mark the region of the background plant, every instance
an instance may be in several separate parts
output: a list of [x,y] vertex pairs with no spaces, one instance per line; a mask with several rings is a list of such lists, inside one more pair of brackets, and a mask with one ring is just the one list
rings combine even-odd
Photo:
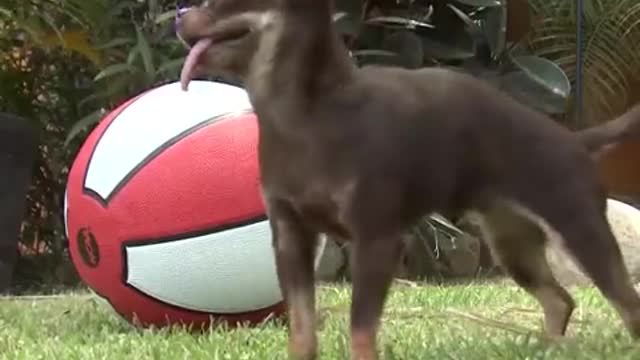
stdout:
[[34,167],[33,181],[28,196],[28,211],[24,221],[20,238],[22,256],[17,268],[19,283],[38,283],[60,280],[60,266],[67,265],[62,218],[62,201],[67,173],[74,155],[84,136],[104,113],[126,98],[176,76],[171,71],[179,61],[170,57],[179,54],[171,28],[171,14],[165,13],[176,5],[168,1],[98,1],[70,0],[29,1],[13,0],[0,6],[0,110],[13,113],[31,120],[40,132],[39,156]]
[[[584,80],[584,118],[578,123],[570,124],[575,127],[586,127],[609,119],[623,112],[638,100],[638,89],[640,74],[640,2],[632,0],[609,1],[603,0],[585,0],[584,15]],[[530,0],[531,13],[539,19],[529,38],[528,47],[537,55],[550,59],[560,66],[573,82],[576,77],[576,63],[575,59],[576,35],[575,1]],[[576,111],[573,107],[569,110],[571,115]]]
[[[440,66],[470,73],[487,81],[519,100],[573,127],[585,126],[605,120],[623,111],[638,98],[640,51],[640,3],[634,0],[585,0],[585,119],[577,124],[572,94],[575,77],[575,1],[560,0],[337,0],[336,22],[357,64],[381,63],[410,68]],[[115,1],[103,0],[5,0],[0,6],[0,109],[29,118],[40,131],[40,151],[29,196],[29,212],[25,218],[21,239],[24,254],[43,250],[50,255],[19,266],[20,278],[41,282],[64,262],[65,249],[61,209],[66,176],[75,153],[87,134],[104,114],[129,97],[165,82],[176,80],[185,52],[174,36],[173,19],[176,1],[158,0]],[[447,254],[438,250],[470,234],[469,227],[462,231],[458,220],[427,216],[422,223],[410,232],[424,250],[415,252],[424,266],[446,275]]]

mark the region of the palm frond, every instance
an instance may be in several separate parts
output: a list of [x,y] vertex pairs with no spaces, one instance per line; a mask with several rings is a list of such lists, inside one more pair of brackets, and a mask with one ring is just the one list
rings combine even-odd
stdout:
[[[585,0],[584,15],[585,30],[584,55],[584,75],[585,114],[590,115],[583,125],[588,125],[607,120],[624,111],[634,99],[631,99],[632,84],[640,78],[640,4],[635,0]],[[543,17],[540,26],[534,29],[529,44],[536,55],[550,59],[560,66],[573,83],[576,77],[576,33],[575,2],[563,0],[529,0],[534,17]]]

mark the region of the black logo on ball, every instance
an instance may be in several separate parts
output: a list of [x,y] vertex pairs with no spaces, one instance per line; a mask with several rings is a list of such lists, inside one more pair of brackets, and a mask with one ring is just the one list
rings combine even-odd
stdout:
[[77,242],[78,250],[84,263],[88,266],[94,268],[98,266],[100,259],[99,249],[95,237],[89,228],[83,228],[78,231],[77,237]]

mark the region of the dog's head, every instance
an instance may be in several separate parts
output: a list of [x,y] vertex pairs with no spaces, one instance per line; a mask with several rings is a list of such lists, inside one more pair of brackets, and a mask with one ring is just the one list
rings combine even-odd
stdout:
[[196,73],[204,73],[243,79],[249,70],[250,63],[259,45],[261,28],[267,20],[271,11],[277,6],[277,0],[207,0],[197,7],[188,8],[179,10],[176,20],[176,34],[190,49],[182,71],[181,80],[184,88]]

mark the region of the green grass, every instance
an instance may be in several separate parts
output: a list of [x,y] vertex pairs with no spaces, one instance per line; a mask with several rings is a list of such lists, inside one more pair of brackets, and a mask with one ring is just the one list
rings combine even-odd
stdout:
[[[512,286],[496,284],[445,286],[408,286],[397,283],[387,304],[379,347],[388,359],[640,359],[640,347],[634,344],[623,328],[621,322],[599,293],[591,289],[571,290],[579,304],[571,323],[567,339],[555,344],[546,343],[540,336],[541,314],[536,303],[522,291]],[[194,335],[182,329],[142,330],[133,328],[116,316],[108,306],[81,291],[49,299],[0,299],[0,359],[111,359],[286,359],[286,331],[282,326],[272,323],[259,327],[233,330],[213,329],[201,335]],[[322,359],[346,359],[348,355],[347,318],[350,290],[348,286],[320,286],[319,303],[322,321],[319,333]]]

